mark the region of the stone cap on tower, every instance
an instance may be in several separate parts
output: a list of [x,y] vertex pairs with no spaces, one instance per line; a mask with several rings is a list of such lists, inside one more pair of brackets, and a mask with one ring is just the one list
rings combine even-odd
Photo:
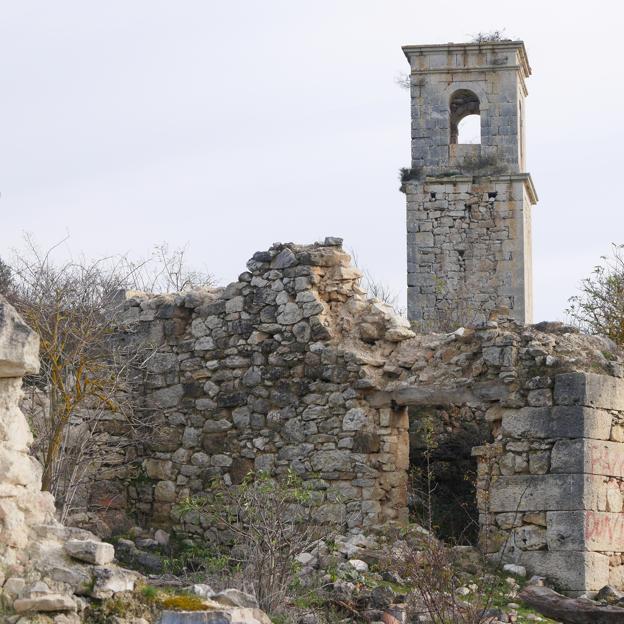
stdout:
[[480,42],[415,45],[406,45],[401,48],[411,65],[413,74],[439,73],[456,73],[476,71],[497,71],[515,69],[519,71],[524,80],[532,74],[524,42],[520,40],[504,40]]

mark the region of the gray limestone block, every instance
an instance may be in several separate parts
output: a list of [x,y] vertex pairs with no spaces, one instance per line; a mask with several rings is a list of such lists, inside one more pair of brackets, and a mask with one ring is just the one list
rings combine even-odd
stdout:
[[527,407],[517,410],[512,409],[504,411],[502,421],[502,429],[503,435],[512,437],[546,439],[544,438],[589,438],[601,440],[609,440],[611,425],[611,416],[607,411],[579,406],[555,406],[554,408],[546,407]]
[[624,514],[589,510],[591,511],[555,511],[547,513],[547,537],[548,549],[552,551],[571,550],[583,550],[605,552],[624,551]]
[[551,460],[551,473],[580,473],[624,478],[624,443],[601,440],[576,439],[574,440],[560,440],[556,442],[553,448]]
[[432,247],[434,244],[434,239],[433,235],[429,232],[418,232],[414,234],[414,243],[419,246],[426,247]]
[[590,373],[577,373],[558,374],[555,378],[554,398],[557,405],[581,405],[598,408],[620,410],[624,410],[624,379]]
[[517,563],[526,567],[529,573],[547,577],[553,581],[560,590],[568,592],[574,592],[597,591],[609,583],[609,560],[607,556],[598,553],[581,551],[560,551],[556,552],[544,551],[526,551],[521,553]]
[[75,559],[98,565],[105,565],[113,561],[115,552],[112,544],[91,540],[87,540],[69,539],[64,546],[65,550],[69,556]]
[[488,511],[493,512],[581,510],[596,510],[603,507],[606,496],[606,488],[603,478],[594,475],[572,474],[546,474],[544,475],[516,475],[495,477],[490,488],[488,504]]

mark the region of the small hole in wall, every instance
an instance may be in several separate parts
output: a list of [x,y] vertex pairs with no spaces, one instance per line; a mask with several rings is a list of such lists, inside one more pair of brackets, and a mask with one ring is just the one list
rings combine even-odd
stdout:
[[488,198],[490,199],[494,199],[496,198],[498,193],[495,191],[493,192],[488,192]]
[[435,200],[436,198],[436,192],[431,192],[430,195],[430,199]]

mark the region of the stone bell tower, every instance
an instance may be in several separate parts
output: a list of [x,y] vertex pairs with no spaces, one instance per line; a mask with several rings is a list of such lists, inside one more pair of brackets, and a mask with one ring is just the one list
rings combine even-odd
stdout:
[[[408,317],[426,331],[444,330],[485,320],[493,311],[529,324],[532,320],[531,209],[537,198],[530,175],[525,172],[525,152],[524,133],[526,82],[531,73],[523,41],[494,41],[478,43],[404,46],[403,50],[411,66],[412,167],[402,171],[402,188],[407,197]],[[464,130],[472,124],[472,135],[466,138]]]

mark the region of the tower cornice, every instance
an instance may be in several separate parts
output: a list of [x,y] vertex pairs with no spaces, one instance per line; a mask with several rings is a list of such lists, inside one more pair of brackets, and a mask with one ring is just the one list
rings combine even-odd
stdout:
[[[413,57],[438,55],[442,52],[446,52],[449,56],[460,53],[468,54],[473,53],[512,51],[518,53],[518,64],[494,66],[498,69],[509,69],[515,66],[520,69],[524,78],[528,78],[532,73],[524,43],[522,40],[510,41],[496,41],[461,43],[430,44],[424,45],[406,45],[401,48],[407,58],[411,63]],[[454,66],[450,64],[444,66],[420,70],[420,73],[434,72],[441,69],[448,70],[461,70],[461,66]],[[477,67],[484,70],[490,70],[494,68],[490,63]],[[471,69],[476,68],[472,64]]]

